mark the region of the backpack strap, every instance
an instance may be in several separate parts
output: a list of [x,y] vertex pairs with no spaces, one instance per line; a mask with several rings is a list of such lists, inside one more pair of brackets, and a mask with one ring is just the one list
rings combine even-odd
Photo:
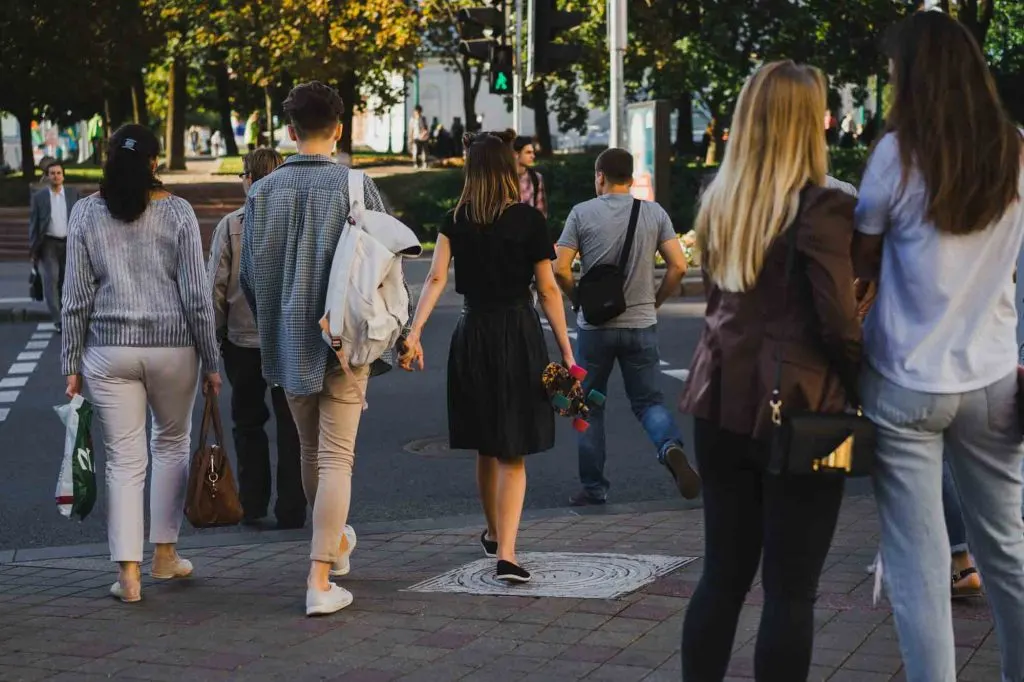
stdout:
[[531,204],[533,207],[537,207],[538,194],[539,188],[539,180],[537,171],[528,167],[526,169],[531,181],[533,191]]
[[348,169],[348,182],[349,216],[350,222],[358,222],[365,210],[364,185],[364,172],[353,169]]
[[626,239],[620,257],[618,266],[620,271],[625,276],[626,267],[628,263],[631,250],[633,243],[642,201],[634,197],[632,206],[630,218],[627,230]]

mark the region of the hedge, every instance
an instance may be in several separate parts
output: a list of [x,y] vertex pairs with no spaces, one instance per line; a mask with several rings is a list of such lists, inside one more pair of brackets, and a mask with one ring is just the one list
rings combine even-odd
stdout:
[[[445,215],[454,208],[462,188],[463,178],[461,169],[442,169],[377,178],[376,182],[390,208],[424,240],[434,240]],[[597,154],[571,154],[538,161],[536,168],[543,175],[548,196],[549,213],[548,226],[553,239],[558,237],[572,206],[594,197],[594,164]],[[715,169],[677,158],[671,166],[671,196],[663,203],[671,218],[677,232],[683,233],[690,230],[695,214],[697,196],[702,180]],[[847,150],[833,149],[831,159],[831,174],[840,179],[857,185],[868,153],[865,148]]]

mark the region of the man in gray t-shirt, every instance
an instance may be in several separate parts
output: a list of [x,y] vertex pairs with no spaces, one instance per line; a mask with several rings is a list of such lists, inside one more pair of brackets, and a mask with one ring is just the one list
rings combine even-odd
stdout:
[[[700,479],[688,464],[681,442],[681,436],[672,414],[666,409],[657,383],[659,362],[656,328],[656,309],[678,290],[687,264],[668,215],[658,204],[644,201],[639,212],[633,244],[626,267],[624,293],[626,311],[601,325],[589,324],[580,308],[578,315],[577,361],[587,372],[583,391],[595,389],[605,394],[610,373],[618,360],[631,407],[657,449],[659,461],[670,470],[682,495],[691,499],[699,495]],[[631,194],[633,158],[626,150],[610,148],[600,155],[595,168],[596,198],[573,207],[557,245],[556,280],[575,306],[577,298],[572,265],[578,253],[581,260],[581,277],[596,265],[617,263],[625,242],[633,201]],[[579,472],[583,490],[569,501],[574,506],[605,503],[610,483],[604,476],[605,448],[604,407],[594,407],[590,416],[591,427],[579,436]],[[667,262],[662,284],[656,290],[654,275],[656,252]]]

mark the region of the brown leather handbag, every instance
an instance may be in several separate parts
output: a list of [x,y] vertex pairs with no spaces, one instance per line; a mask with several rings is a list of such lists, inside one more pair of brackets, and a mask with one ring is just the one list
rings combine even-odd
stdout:
[[[243,510],[228,457],[221,445],[224,440],[217,399],[212,393],[207,395],[200,432],[200,445],[193,455],[190,466],[184,514],[194,528],[206,528],[235,525],[243,519]],[[214,444],[208,444],[209,428],[212,420],[215,438]]]

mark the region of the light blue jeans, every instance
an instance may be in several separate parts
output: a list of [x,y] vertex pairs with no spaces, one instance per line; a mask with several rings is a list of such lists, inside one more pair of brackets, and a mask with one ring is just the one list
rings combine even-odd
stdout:
[[948,457],[960,495],[967,535],[980,570],[995,619],[1004,682],[1024,682],[1024,646],[1020,646],[1024,625],[1024,522],[1021,518],[1024,452],[1016,409],[1016,373],[982,389],[960,394],[930,394],[904,389],[867,368],[861,378],[861,395],[865,414],[878,425],[878,462],[873,479],[879,512],[884,582],[894,614],[907,682],[956,682],[950,591],[950,543],[946,532],[942,501],[943,452]]
[[[669,446],[681,444],[681,434],[672,414],[664,405],[663,396],[658,386],[659,360],[656,325],[644,328],[610,328],[590,330],[578,329],[576,361],[589,373],[583,383],[584,393],[594,389],[606,394],[609,377],[617,360],[623,378],[624,386],[634,414],[655,447],[660,462]],[[604,418],[605,406],[592,406],[590,414],[590,428],[578,437],[579,475],[584,489],[593,499],[605,499],[610,485],[604,473],[606,455]]]

